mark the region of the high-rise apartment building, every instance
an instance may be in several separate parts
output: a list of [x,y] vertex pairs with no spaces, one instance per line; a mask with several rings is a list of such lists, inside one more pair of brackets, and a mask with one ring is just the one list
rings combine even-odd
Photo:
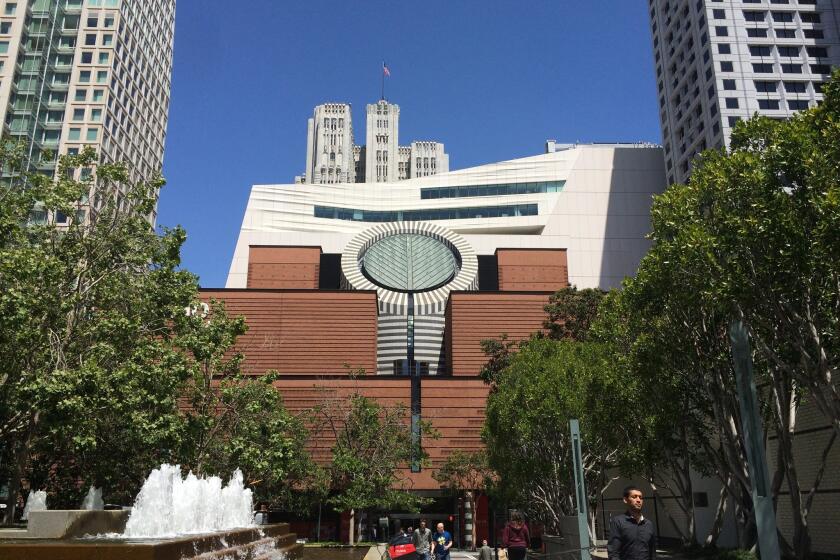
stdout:
[[755,113],[782,119],[818,103],[822,98],[821,85],[828,79],[832,67],[840,63],[840,0],[648,0],[653,41],[659,106],[668,183],[685,182],[690,174],[693,157],[706,148],[728,146],[731,130],[739,120],[749,118]]
[[[87,146],[94,147],[102,162],[124,161],[129,165],[132,180],[148,179],[161,171],[169,108],[174,32],[175,0],[0,0],[0,103],[5,135],[25,145],[27,168],[49,174],[55,173],[58,155],[77,153]],[[75,171],[83,177],[93,173],[89,168]],[[89,201],[95,210],[102,200]],[[60,222],[68,217],[58,215],[53,218]]]
[[342,103],[328,103],[317,106],[308,122],[306,169],[303,175],[295,178],[296,183],[328,184],[341,183],[379,183],[433,175],[449,171],[449,156],[445,152],[443,143],[431,141],[416,141],[407,146],[399,146],[399,125],[400,107],[383,99],[374,104],[368,104],[366,112],[366,145],[353,145],[353,135],[351,105]]

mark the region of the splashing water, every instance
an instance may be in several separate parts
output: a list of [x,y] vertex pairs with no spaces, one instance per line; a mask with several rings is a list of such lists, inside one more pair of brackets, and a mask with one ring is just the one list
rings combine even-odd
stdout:
[[46,493],[43,489],[39,491],[30,491],[21,518],[23,520],[28,520],[29,512],[36,511],[47,510],[46,501]]
[[102,496],[102,489],[91,486],[81,505],[81,510],[104,510],[104,502]]
[[165,464],[152,471],[140,490],[122,536],[136,538],[162,538],[182,534],[211,532],[253,526],[253,499],[251,490],[245,488],[242,473],[238,468],[224,488],[219,477],[198,478],[190,472],[186,478],[182,478],[180,466]]

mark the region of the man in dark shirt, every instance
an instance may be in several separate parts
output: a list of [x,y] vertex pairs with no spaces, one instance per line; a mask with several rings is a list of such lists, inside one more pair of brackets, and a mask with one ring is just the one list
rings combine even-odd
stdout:
[[642,514],[643,495],[640,489],[634,486],[629,486],[624,489],[623,499],[628,509],[624,514],[613,516],[610,521],[610,528],[608,544],[608,560],[653,560],[656,556],[656,539],[655,530],[651,521],[645,518]]

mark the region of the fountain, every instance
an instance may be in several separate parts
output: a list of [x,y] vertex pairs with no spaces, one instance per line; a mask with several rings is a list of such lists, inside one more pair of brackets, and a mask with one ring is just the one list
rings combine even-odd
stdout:
[[[288,524],[254,525],[252,491],[246,488],[241,470],[235,471],[225,486],[217,476],[198,477],[191,473],[184,478],[178,465],[164,464],[152,471],[144,483],[131,510],[104,511],[96,508],[102,504],[101,489],[90,488],[81,510],[62,510],[40,511],[31,507],[27,530],[0,530],[0,558],[7,560],[72,560],[95,557],[100,559],[159,560],[201,558],[249,560],[258,558],[293,560],[302,554],[302,545],[296,543],[296,536],[288,531]],[[40,499],[36,504],[45,504],[45,496],[36,498],[31,493],[30,501]]]
[[86,496],[83,501],[80,509],[85,510],[104,510],[104,502],[102,496],[102,489],[91,486]]
[[46,510],[46,492],[43,490],[39,491],[30,491],[21,518],[23,520],[28,520],[30,512]]

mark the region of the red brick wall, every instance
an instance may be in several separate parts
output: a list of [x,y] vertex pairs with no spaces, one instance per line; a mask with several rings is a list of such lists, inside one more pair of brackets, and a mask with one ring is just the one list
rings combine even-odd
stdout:
[[317,289],[319,285],[321,247],[250,246],[249,253],[247,288],[289,289]]
[[525,250],[521,249],[498,249],[496,253],[498,264],[499,289],[503,291],[554,291],[568,286],[568,277],[566,249]]
[[488,360],[481,349],[480,342],[484,339],[497,338],[506,333],[510,340],[519,340],[528,338],[532,333],[542,329],[546,314],[543,307],[548,303],[549,292],[515,293],[492,292],[451,292],[446,310],[446,342],[447,362],[452,374],[458,376],[473,376],[478,374],[481,366]]
[[[403,472],[415,489],[438,489],[439,485],[430,475],[455,449],[474,450],[483,448],[480,437],[488,388],[483,382],[474,378],[456,379],[430,376],[422,378],[421,395],[422,418],[431,422],[440,435],[439,439],[423,438],[423,445],[430,457],[431,466],[420,473],[411,473],[407,470]],[[302,378],[280,379],[274,384],[282,394],[286,405],[290,410],[297,413],[304,412],[330,399],[344,399],[357,392],[365,396],[373,398],[383,406],[393,406],[401,403],[408,409],[410,405],[410,380],[405,377],[368,375],[354,380],[346,377]],[[335,443],[332,435],[325,431],[311,443],[309,450],[317,462],[324,464],[329,461],[331,447]]]
[[212,298],[224,300],[230,316],[245,316],[249,331],[239,339],[236,348],[247,356],[243,367],[247,373],[261,374],[273,369],[285,374],[346,375],[345,362],[354,368],[364,367],[369,373],[376,371],[376,340],[377,314],[376,293],[371,291],[231,290],[219,290],[203,289],[200,296],[205,300]]

